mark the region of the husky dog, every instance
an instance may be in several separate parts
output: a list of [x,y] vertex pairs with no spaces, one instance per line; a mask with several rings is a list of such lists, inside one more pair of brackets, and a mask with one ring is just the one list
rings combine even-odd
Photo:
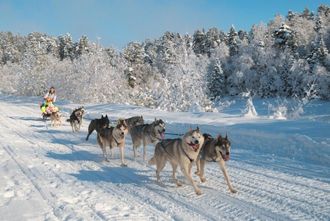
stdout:
[[135,159],[137,156],[136,149],[141,145],[141,141],[143,141],[143,148],[144,146],[143,153],[143,158],[146,162],[146,146],[151,143],[155,143],[164,139],[165,128],[165,124],[163,120],[159,119],[159,120],[155,119],[155,121],[150,124],[148,124],[138,125],[132,128],[131,128],[130,132],[132,140],[133,145],[134,157]]
[[124,155],[125,139],[125,135],[126,135],[128,131],[128,127],[124,119],[119,119],[116,126],[115,127],[103,128],[100,131],[97,135],[97,140],[103,152],[104,160],[109,162],[107,152],[105,147],[109,146],[111,151],[113,147],[119,146],[118,147],[120,148],[121,158],[121,166],[127,166],[124,161]]
[[61,118],[61,113],[60,115],[59,111],[55,111],[57,112],[52,112],[50,115],[51,125],[52,127],[61,126],[62,123]]
[[223,138],[220,134],[217,138],[213,138],[211,135],[207,134],[203,134],[205,141],[203,145],[198,158],[196,162],[197,168],[196,174],[200,177],[201,182],[205,182],[207,180],[204,176],[204,171],[205,163],[208,162],[218,162],[223,173],[228,186],[230,191],[233,193],[237,192],[233,187],[230,181],[225,165],[225,161],[228,161],[230,157],[230,152],[231,144],[229,140],[227,135]]
[[86,141],[88,141],[89,137],[94,130],[96,130],[98,134],[102,128],[106,128],[109,127],[110,122],[107,115],[103,116],[102,114],[101,119],[95,119],[90,122],[88,129],[88,134],[86,138]]
[[135,117],[131,117],[124,120],[126,121],[128,127],[128,131],[130,134],[130,130],[135,126],[144,124],[144,121],[143,116],[133,116]]
[[198,127],[194,130],[191,130],[184,135],[183,138],[171,139],[166,139],[156,144],[154,156],[152,158],[148,163],[152,165],[156,164],[156,170],[157,182],[161,181],[160,180],[160,173],[165,166],[167,161],[169,161],[171,165],[173,170],[172,177],[177,186],[183,185],[177,180],[176,175],[176,170],[178,165],[179,165],[186,178],[191,182],[197,195],[201,195],[201,190],[197,186],[194,181],[191,175],[191,170],[193,162],[197,159],[200,150],[204,142],[204,138],[200,131]]
[[68,123],[69,121],[73,132],[77,132],[79,131],[82,124],[82,121],[85,110],[84,107],[80,107],[76,109],[71,113],[69,120],[68,118],[67,121]]

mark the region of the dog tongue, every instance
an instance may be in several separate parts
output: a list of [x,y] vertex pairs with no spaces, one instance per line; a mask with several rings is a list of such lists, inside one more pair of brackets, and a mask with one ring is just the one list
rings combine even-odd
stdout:
[[195,145],[194,148],[195,152],[197,152],[199,148],[199,144]]
[[165,134],[163,133],[160,134],[162,139],[164,139],[165,138]]
[[199,144],[192,144],[191,146],[196,153],[199,148]]

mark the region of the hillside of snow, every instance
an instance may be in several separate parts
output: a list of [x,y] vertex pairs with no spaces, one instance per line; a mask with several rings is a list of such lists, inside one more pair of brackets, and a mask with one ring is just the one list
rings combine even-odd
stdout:
[[[63,115],[63,126],[56,128],[46,127],[41,118],[38,106],[40,98],[7,96],[0,95],[0,210],[1,220],[325,220],[330,220],[330,102],[318,101],[311,102],[304,107],[304,112],[295,118],[280,117],[269,109],[271,100],[253,100],[254,108],[258,115],[243,113],[247,102],[243,100],[230,101],[217,112],[170,112],[131,105],[107,104],[85,104],[87,112],[81,131],[73,134],[68,122],[64,122],[72,110],[82,104],[60,101],[58,105]],[[131,140],[127,135],[125,152],[128,168],[120,167],[119,149],[115,149],[113,158],[108,162],[103,162],[100,148],[97,146],[95,131],[87,143],[85,139],[90,119],[99,118],[102,114],[107,114],[112,119],[142,115],[147,122],[151,122],[155,117],[163,119],[166,123],[168,133],[178,134],[184,133],[191,127],[199,126],[203,133],[218,134],[228,134],[232,144],[232,155],[227,164],[228,172],[234,186],[239,192],[235,194],[229,193],[227,186],[217,164],[209,162],[206,166],[207,183],[200,183],[197,176],[193,176],[204,194],[197,196],[190,185],[186,181],[184,186],[178,188],[171,182],[171,167],[167,165],[161,175],[164,186],[157,185],[155,175],[155,168],[142,161],[142,157],[134,161]],[[153,155],[153,145],[148,147],[148,159]],[[182,173],[178,171],[178,179],[185,180]],[[167,134],[167,138],[177,137]]]

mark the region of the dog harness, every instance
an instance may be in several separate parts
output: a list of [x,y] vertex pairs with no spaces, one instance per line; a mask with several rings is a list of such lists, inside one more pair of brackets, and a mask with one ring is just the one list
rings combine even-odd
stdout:
[[[160,144],[165,152],[166,153],[171,157],[169,158],[173,158],[173,156],[167,151],[165,146],[164,146],[163,142],[160,142]],[[180,146],[181,148],[184,153],[188,159],[189,159],[191,163],[195,160],[193,158],[192,160],[189,156],[184,150],[180,144]]]
[[[220,161],[216,159],[218,159],[218,156],[214,157],[206,157],[206,154],[203,150],[204,148],[201,149],[201,154],[199,155],[200,159],[202,159],[208,162],[217,162]],[[217,156],[217,153],[216,154]]]
[[[120,143],[118,142],[114,135],[112,135],[114,140],[115,141],[117,146],[119,146]],[[114,128],[113,129],[114,131]]]
[[206,156],[206,152],[203,150],[205,149],[204,146],[208,145],[209,142],[213,142],[211,141],[215,138],[210,137],[210,138],[206,140],[206,141],[203,145],[200,152],[199,157],[199,158],[204,160],[208,162],[217,162],[220,160],[216,160],[219,158],[216,150],[214,150],[215,152],[216,157],[208,157]]
[[172,158],[174,157],[167,151],[165,146],[164,146],[163,142],[160,142],[160,144],[165,152]]
[[[150,137],[156,139],[156,141],[160,141],[163,139],[159,139],[156,135],[155,130],[150,131],[150,130],[148,131],[152,133],[150,135],[152,136]],[[147,131],[149,128],[146,127]]]
[[186,156],[190,161],[191,163],[195,160],[193,159],[191,159],[187,153],[185,151],[181,145],[180,146],[182,150]]

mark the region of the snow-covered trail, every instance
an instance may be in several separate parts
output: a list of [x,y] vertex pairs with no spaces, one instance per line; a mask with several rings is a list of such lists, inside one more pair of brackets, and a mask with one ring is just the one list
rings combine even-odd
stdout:
[[[272,170],[259,164],[250,164],[233,158],[228,164],[228,170],[234,187],[238,190],[238,194],[232,194],[228,191],[222,175],[216,164],[212,163],[207,165],[206,176],[207,182],[203,184],[198,183],[204,194],[200,196],[196,196],[191,185],[185,185],[177,189],[170,181],[170,167],[166,167],[162,175],[163,181],[166,187],[160,186],[155,183],[155,169],[139,159],[133,159],[130,137],[127,138],[126,159],[128,164],[127,168],[119,167],[120,163],[118,150],[114,150],[114,156],[110,163],[102,162],[101,151],[96,144],[95,133],[89,142],[85,142],[86,129],[89,122],[85,121],[81,132],[74,135],[66,121],[62,127],[46,129],[44,124],[40,119],[37,105],[11,102],[0,100],[0,172],[1,176],[0,187],[0,208],[1,220],[158,220],[330,220],[330,186],[329,182],[296,175],[278,170]],[[179,130],[175,125],[175,118],[173,114],[173,120],[168,126],[174,130]],[[152,156],[153,151],[150,145],[147,155]],[[183,176],[179,173],[179,179],[184,180]],[[119,114],[112,110],[114,116]],[[329,167],[314,167],[324,169]],[[100,111],[97,107],[93,111]],[[106,113],[106,108],[101,111]]]

